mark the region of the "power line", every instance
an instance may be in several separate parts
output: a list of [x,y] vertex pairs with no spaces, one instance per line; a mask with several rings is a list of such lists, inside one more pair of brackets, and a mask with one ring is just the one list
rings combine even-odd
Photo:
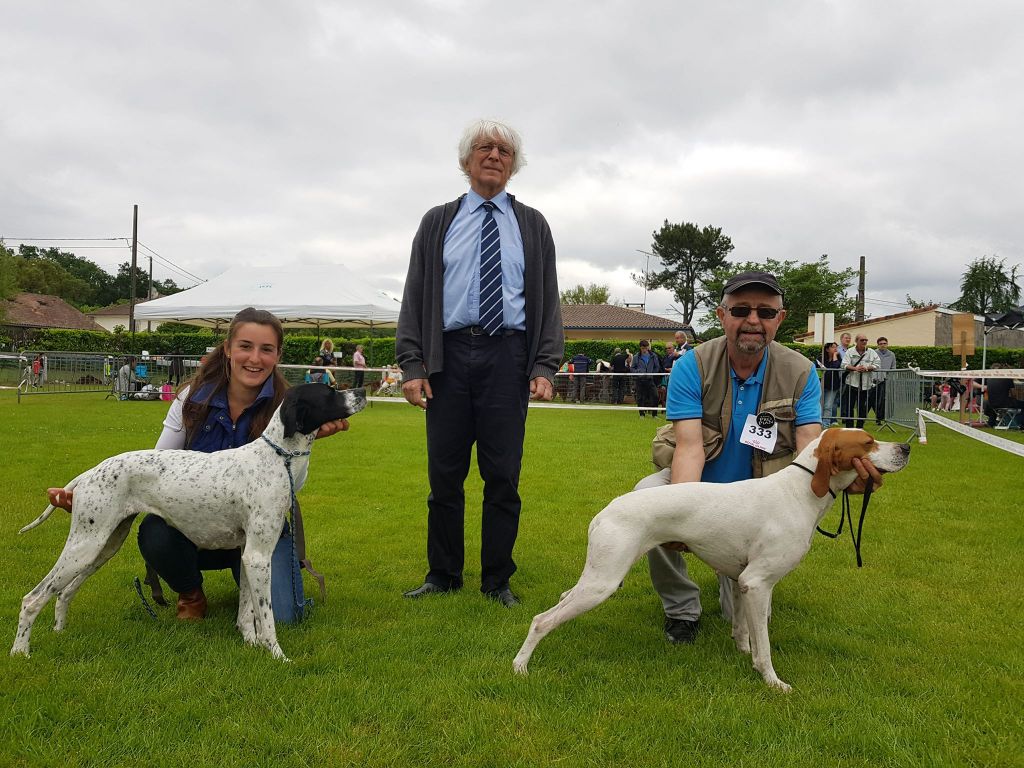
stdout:
[[32,238],[9,236],[0,236],[0,239],[9,239],[14,241],[25,242],[76,241],[117,241],[125,239],[121,237],[85,238]]
[[140,241],[137,243],[162,263],[169,268],[176,270],[181,274],[189,277],[200,282],[206,282],[206,280],[192,273],[159,254],[153,249]]

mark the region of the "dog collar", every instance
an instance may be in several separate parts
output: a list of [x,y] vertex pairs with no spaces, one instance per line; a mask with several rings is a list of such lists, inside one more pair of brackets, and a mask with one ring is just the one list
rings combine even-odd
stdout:
[[[791,462],[791,466],[795,466],[814,476],[815,472],[807,467],[798,463],[795,461]],[[829,492],[833,499],[837,498],[836,493],[829,487]]]
[[276,444],[265,435],[261,435],[261,437],[266,443],[272,447],[279,456],[289,459],[310,455],[312,451],[288,451]]

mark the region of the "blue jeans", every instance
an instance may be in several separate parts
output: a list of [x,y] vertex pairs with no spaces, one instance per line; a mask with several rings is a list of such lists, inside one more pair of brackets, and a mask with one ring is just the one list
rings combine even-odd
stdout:
[[831,390],[824,390],[823,417],[823,426],[828,427],[836,423],[837,419],[839,403],[839,389],[833,389]]

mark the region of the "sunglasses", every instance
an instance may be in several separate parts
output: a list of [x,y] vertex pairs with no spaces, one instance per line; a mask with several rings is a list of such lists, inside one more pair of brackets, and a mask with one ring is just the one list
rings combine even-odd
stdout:
[[768,320],[776,318],[781,309],[766,307],[760,307],[754,308],[747,306],[733,306],[725,309],[732,316],[738,318],[746,318],[754,311],[761,320]]

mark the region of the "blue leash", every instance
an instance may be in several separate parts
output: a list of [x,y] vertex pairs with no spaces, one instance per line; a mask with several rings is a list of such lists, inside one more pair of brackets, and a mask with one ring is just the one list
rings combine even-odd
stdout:
[[312,451],[287,451],[276,444],[265,435],[261,435],[262,439],[273,448],[276,453],[284,459],[290,486],[290,503],[289,526],[292,554],[292,565],[289,569],[292,587],[294,605],[300,622],[306,618],[309,611],[313,605],[313,598],[300,600],[296,583],[294,566],[297,562],[295,517],[297,502],[294,479],[291,467],[293,459],[304,456],[309,456]]

